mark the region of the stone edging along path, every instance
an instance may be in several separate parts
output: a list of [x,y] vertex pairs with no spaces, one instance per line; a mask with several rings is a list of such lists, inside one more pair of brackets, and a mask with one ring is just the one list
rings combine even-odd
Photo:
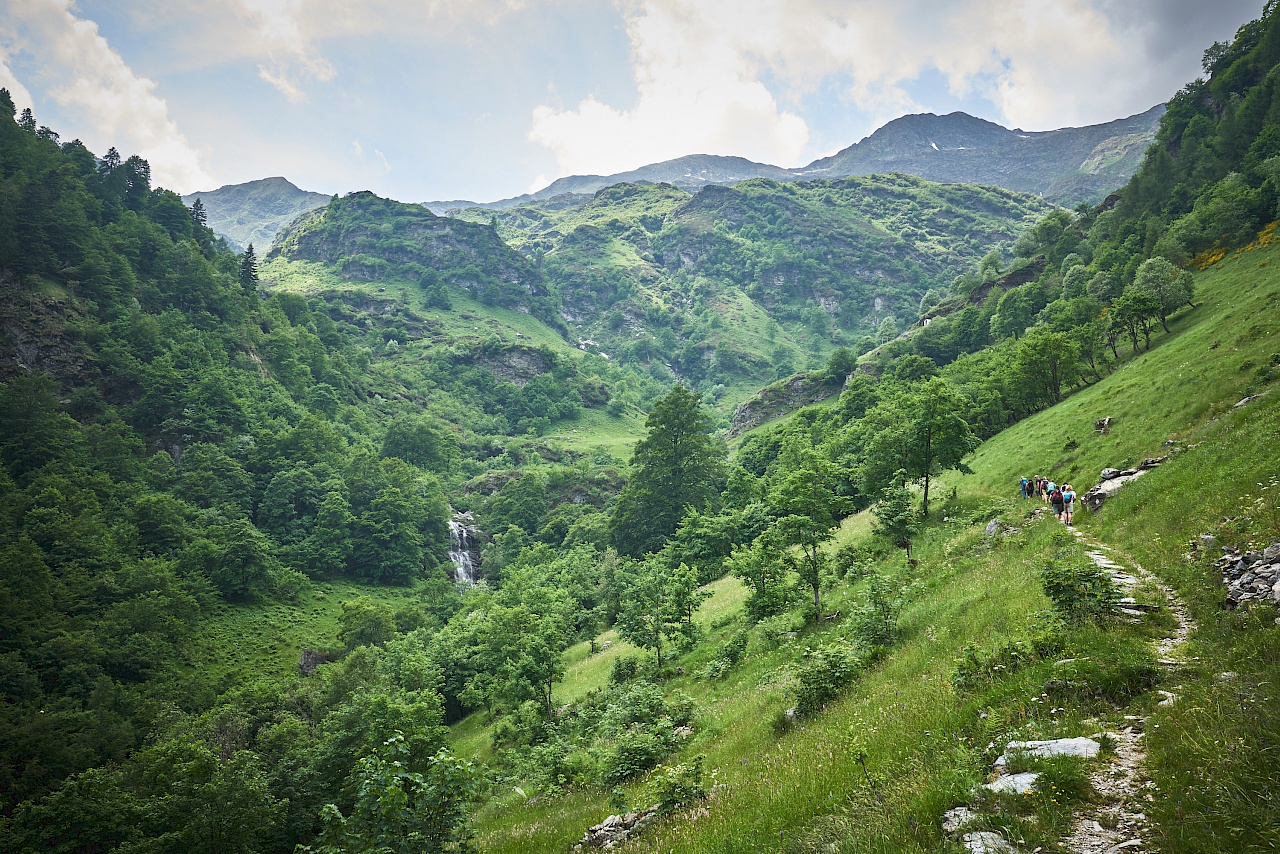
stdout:
[[[1156,797],[1142,769],[1146,754],[1142,739],[1146,719],[1136,715],[1125,715],[1125,726],[1118,732],[1094,733],[1092,738],[1082,737],[1033,742],[1011,742],[1006,749],[1042,756],[1071,755],[1093,759],[1101,745],[1096,739],[1108,738],[1114,748],[1113,760],[1094,769],[1090,775],[1091,783],[1102,797],[1103,803],[1086,805],[1076,813],[1071,831],[1061,844],[1074,854],[1119,854],[1143,851],[1149,826],[1144,807]],[[1160,591],[1178,626],[1171,633],[1154,641],[1154,651],[1159,665],[1170,668],[1180,666],[1181,649],[1195,627],[1184,604],[1170,588],[1127,555],[1073,528],[1071,533],[1088,548],[1089,558],[1123,590],[1146,583]],[[1011,854],[1019,849],[995,832],[964,832],[964,825],[975,815],[966,807],[959,807],[944,815],[943,831],[960,835],[968,854]],[[995,764],[1000,776],[984,787],[996,791],[1031,791],[1037,775],[1033,773],[1003,774],[1006,756],[1002,755]],[[1136,621],[1157,608],[1142,606],[1126,595],[1118,611]],[[1176,702],[1177,696],[1162,690],[1161,706]]]
[[[1125,851],[1141,851],[1149,828],[1144,805],[1155,797],[1142,771],[1146,753],[1142,742],[1145,718],[1127,714],[1125,727],[1118,733],[1110,733],[1115,745],[1115,762],[1095,769],[1089,779],[1107,803],[1100,805],[1090,805],[1077,814],[1072,831],[1062,843],[1067,849],[1078,854],[1118,854]],[[1140,582],[1148,583],[1160,591],[1177,622],[1176,628],[1169,634],[1156,640],[1154,646],[1157,663],[1165,667],[1177,667],[1181,662],[1182,648],[1195,627],[1184,604],[1170,588],[1134,560],[1072,528],[1073,534],[1091,548],[1088,554],[1094,563],[1108,573],[1120,586],[1134,586]],[[1162,706],[1176,702],[1176,696],[1163,690]],[[1134,580],[1126,583],[1117,576],[1125,576]]]

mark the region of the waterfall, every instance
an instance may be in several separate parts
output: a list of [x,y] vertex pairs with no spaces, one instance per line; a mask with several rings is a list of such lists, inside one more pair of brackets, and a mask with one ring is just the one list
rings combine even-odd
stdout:
[[478,576],[478,558],[479,548],[475,537],[476,529],[472,523],[471,513],[454,513],[449,521],[450,541],[449,557],[455,568],[454,575],[455,581],[461,586],[469,587],[476,583]]

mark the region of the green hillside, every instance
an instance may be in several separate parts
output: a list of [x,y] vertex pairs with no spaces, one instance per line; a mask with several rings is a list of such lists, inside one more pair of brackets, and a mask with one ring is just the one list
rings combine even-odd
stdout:
[[[217,239],[198,209],[151,183],[147,161],[64,142],[0,89],[0,849],[23,852],[564,851],[586,834],[631,828],[626,851],[967,851],[991,833],[1026,851],[1264,852],[1280,847],[1277,571],[1278,274],[1280,21],[1272,10],[1205,55],[1206,78],[1177,93],[1135,178],[1105,203],[1068,212],[1008,191],[890,176],[788,184],[760,179],[690,195],[667,185],[624,185],[471,221],[355,192],[297,219],[262,263]],[[1040,473],[1087,490],[1107,467],[1145,471],[1070,529],[1017,491],[1017,477]],[[1008,743],[1088,737],[1090,760],[1011,749],[1002,775],[993,769]],[[942,817],[959,805],[972,811],[964,833],[943,832]],[[1018,795],[976,787],[1023,781]]]
[[[741,609],[742,583],[718,581],[699,614],[704,639],[680,659],[684,673],[662,682],[664,694],[690,697],[698,711],[692,735],[663,761],[668,768],[702,755],[710,796],[647,830],[632,847],[700,851],[741,850],[928,851],[946,847],[939,830],[942,811],[966,802],[996,753],[984,744],[1124,728],[1126,713],[1146,716],[1150,774],[1160,795],[1150,806],[1152,843],[1167,851],[1265,850],[1280,838],[1280,816],[1268,798],[1280,720],[1274,713],[1280,631],[1273,623],[1274,609],[1223,611],[1224,589],[1208,555],[1187,559],[1188,542],[1210,532],[1224,545],[1260,548],[1280,531],[1280,498],[1274,492],[1280,360],[1274,335],[1280,289],[1276,250],[1263,246],[1242,253],[1197,276],[1198,305],[1171,322],[1172,333],[1121,371],[986,441],[969,461],[973,474],[947,478],[950,496],[916,539],[914,568],[869,537],[864,513],[847,520],[831,546],[835,561],[825,605],[849,616],[815,629],[797,615],[798,639],[779,643],[773,622],[753,626]],[[1101,469],[1169,454],[1171,459],[1092,514],[1080,514],[1080,529],[1136,558],[1183,597],[1198,628],[1185,652],[1186,665],[1160,675],[1143,641],[1163,627],[1108,621],[1063,628],[1049,617],[1038,566],[1063,560],[1072,540],[1054,520],[1027,518],[1041,504],[1016,500],[1018,475],[1043,473],[1089,487]],[[776,724],[797,701],[797,679],[816,649],[857,643],[866,576],[890,578],[901,591],[897,646],[819,716],[779,736]],[[531,800],[509,790],[476,817],[480,844],[496,851],[561,851],[609,812],[605,792],[589,788]],[[1075,791],[1060,804],[994,805],[987,827],[1014,831],[1050,851],[1089,796],[1080,786],[1079,769],[1055,769]],[[992,675],[976,690],[956,686],[957,663],[968,648],[981,660],[1016,642],[1046,647],[1007,677]],[[608,667],[619,653],[617,643],[604,654],[568,653],[563,700],[608,687]],[[1039,685],[1055,676],[1055,659],[1097,660],[1077,671],[1068,691],[1038,705]],[[743,629],[749,633],[745,655],[726,675],[708,676],[721,648]],[[646,807],[660,789],[654,778],[626,788],[628,804]],[[457,745],[491,754],[470,720],[455,731]],[[984,538],[983,527],[995,516],[1024,531],[1012,537]],[[555,782],[526,769],[515,780],[527,794]],[[1172,707],[1159,707],[1157,689],[1171,689],[1182,698]],[[1111,433],[1097,433],[1093,421],[1111,415]],[[1139,600],[1161,604],[1159,592],[1146,587]],[[1190,825],[1181,818],[1194,808],[1203,821]],[[844,564],[847,545],[860,562]]]

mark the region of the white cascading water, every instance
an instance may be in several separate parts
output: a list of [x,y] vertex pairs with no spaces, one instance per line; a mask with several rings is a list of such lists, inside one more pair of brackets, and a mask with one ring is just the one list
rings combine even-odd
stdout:
[[470,514],[455,514],[449,521],[450,539],[449,557],[455,568],[455,581],[461,586],[471,586],[475,584],[477,575],[475,561],[476,546],[473,536],[474,527],[466,523],[471,521]]

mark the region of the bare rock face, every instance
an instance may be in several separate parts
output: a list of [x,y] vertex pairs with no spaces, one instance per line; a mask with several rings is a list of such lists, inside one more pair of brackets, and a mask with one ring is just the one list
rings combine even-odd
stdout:
[[825,398],[839,391],[843,378],[833,381],[826,377],[822,371],[801,373],[762,389],[752,398],[739,405],[733,412],[730,435],[736,436],[760,424],[801,407]]
[[990,831],[979,831],[965,834],[962,840],[965,850],[969,854],[1016,854],[1017,850],[1011,843],[998,833]]
[[322,664],[327,663],[331,660],[330,655],[323,651],[308,649],[303,649],[301,653],[298,668],[301,675],[308,675]]
[[1098,510],[1106,500],[1117,492],[1126,484],[1167,461],[1168,455],[1161,457],[1144,459],[1138,467],[1122,470],[1110,467],[1103,469],[1100,474],[1100,480],[1098,484],[1081,496],[1082,503],[1092,511]]

